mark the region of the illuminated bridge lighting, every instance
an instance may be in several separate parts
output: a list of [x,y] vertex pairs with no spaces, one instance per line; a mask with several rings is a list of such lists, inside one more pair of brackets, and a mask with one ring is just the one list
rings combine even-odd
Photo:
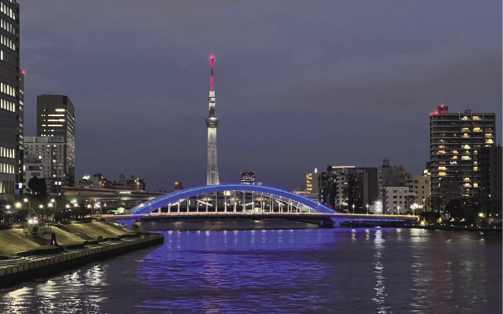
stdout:
[[331,214],[335,213],[332,209],[315,201],[295,193],[272,187],[264,186],[240,184],[223,184],[221,185],[213,185],[197,187],[175,192],[175,193],[161,196],[146,204],[142,204],[129,212],[132,214],[139,215],[147,215],[165,206],[204,194],[231,191],[256,193],[254,194],[273,198],[276,200],[280,199],[281,202],[294,202],[301,206],[307,207],[310,211],[327,214]]

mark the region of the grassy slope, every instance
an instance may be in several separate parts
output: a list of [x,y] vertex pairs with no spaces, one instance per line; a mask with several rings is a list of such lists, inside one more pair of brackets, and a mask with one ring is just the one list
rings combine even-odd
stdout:
[[56,234],[56,240],[58,244],[63,246],[72,243],[72,244],[79,243],[83,243],[84,240],[77,236],[57,228],[52,227],[52,232]]
[[65,225],[68,227],[79,232],[86,234],[96,239],[100,235],[104,237],[116,237],[119,235],[125,234],[126,232],[108,224],[109,223],[101,222],[96,222],[77,224],[73,224]]
[[29,239],[25,238],[25,234],[24,234],[22,229],[10,229],[6,230],[0,230],[0,255],[9,256],[13,256],[19,252],[26,251],[37,248],[39,244]]

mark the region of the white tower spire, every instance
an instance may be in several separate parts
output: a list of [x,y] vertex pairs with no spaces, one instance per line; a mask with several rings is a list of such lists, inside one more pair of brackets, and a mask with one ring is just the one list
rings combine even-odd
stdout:
[[208,128],[208,152],[207,175],[207,185],[219,185],[218,161],[217,158],[217,135],[216,133],[219,120],[216,116],[215,109],[216,100],[214,87],[213,66],[215,57],[212,55],[210,56],[211,68],[211,84],[208,101],[209,103],[209,115],[206,119],[206,124]]

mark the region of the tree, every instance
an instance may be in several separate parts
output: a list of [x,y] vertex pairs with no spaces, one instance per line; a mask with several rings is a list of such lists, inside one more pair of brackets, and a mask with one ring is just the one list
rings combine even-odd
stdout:
[[448,202],[444,209],[446,211],[445,212],[449,213],[451,217],[465,218],[465,212],[463,206],[463,202],[461,199],[457,198],[458,199],[453,199]]
[[29,180],[28,185],[34,195],[39,199],[43,199],[47,197],[47,188],[45,180],[34,176]]

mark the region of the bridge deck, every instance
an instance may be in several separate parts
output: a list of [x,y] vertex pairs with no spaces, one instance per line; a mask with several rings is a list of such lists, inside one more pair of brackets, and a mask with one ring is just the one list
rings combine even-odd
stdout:
[[159,220],[194,219],[278,219],[322,219],[331,218],[341,220],[397,220],[418,220],[419,216],[405,215],[386,215],[364,214],[327,213],[298,213],[264,212],[207,212],[176,212],[172,213],[153,213],[145,215],[146,214],[108,215],[102,215],[103,218],[116,220],[119,219],[148,219]]

